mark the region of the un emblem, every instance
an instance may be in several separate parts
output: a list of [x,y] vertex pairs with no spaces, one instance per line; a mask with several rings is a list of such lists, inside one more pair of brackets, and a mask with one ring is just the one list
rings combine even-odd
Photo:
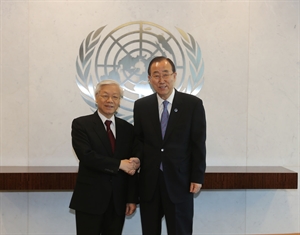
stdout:
[[199,45],[191,35],[176,27],[177,38],[168,30],[159,25],[150,22],[140,21],[126,23],[110,31],[107,35],[102,35],[106,26],[101,27],[88,35],[80,45],[79,54],[76,61],[76,71],[77,69],[76,82],[78,87],[84,100],[94,112],[96,109],[94,94],[94,89],[97,83],[107,78],[115,80],[120,84],[124,91],[124,96],[119,107],[117,116],[118,116],[132,123],[133,119],[132,113],[134,101],[142,97],[153,93],[148,81],[148,77],[147,70],[149,62],[156,56],[165,56],[169,58],[174,62],[177,71],[176,88],[177,90],[197,96],[202,88],[203,84],[204,63]]

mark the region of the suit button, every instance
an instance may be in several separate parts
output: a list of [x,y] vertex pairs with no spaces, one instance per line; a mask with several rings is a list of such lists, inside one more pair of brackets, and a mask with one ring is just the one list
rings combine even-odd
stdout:
[[164,149],[161,149],[161,152],[164,152]]

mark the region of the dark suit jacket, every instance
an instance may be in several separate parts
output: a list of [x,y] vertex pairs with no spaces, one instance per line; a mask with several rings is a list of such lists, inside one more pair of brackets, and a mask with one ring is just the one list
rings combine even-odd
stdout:
[[128,159],[134,155],[134,133],[133,126],[127,122],[119,118],[115,117],[116,125],[116,145],[114,155],[112,152],[108,136],[104,126],[96,110],[94,114],[74,119],[72,125],[72,144],[79,161],[79,167],[77,180],[73,195],[70,204],[70,208],[83,212],[94,214],[101,214],[106,210],[112,195],[118,214],[125,216],[126,203],[137,203],[138,199],[137,184],[137,177],[129,175],[119,169],[120,159]]
[[175,90],[175,94],[164,139],[162,139],[158,107],[157,93],[140,99],[135,102],[134,109],[134,124],[135,132],[139,139],[143,144],[143,154],[141,157],[140,182],[140,201],[147,201],[152,198],[158,179],[160,162],[162,162],[165,181],[168,192],[173,203],[178,203],[182,202],[191,195],[189,192],[191,182],[199,183],[203,184],[206,165],[206,149],[205,145],[206,137],[206,121],[204,108],[201,99],[191,95],[179,92]]

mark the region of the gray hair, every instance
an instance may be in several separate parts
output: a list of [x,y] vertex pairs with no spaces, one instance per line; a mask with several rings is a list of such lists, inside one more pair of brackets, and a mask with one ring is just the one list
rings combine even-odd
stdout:
[[114,80],[110,79],[105,79],[107,80],[103,80],[96,85],[95,93],[95,97],[98,94],[101,89],[102,86],[107,85],[117,85],[119,87],[121,99],[123,96],[123,90],[119,84],[119,83]]

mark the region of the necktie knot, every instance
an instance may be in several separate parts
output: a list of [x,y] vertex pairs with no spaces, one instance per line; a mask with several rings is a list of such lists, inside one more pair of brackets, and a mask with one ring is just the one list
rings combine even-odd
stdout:
[[164,109],[168,109],[167,108],[169,102],[166,100],[163,101]]
[[107,130],[110,130],[110,126],[112,122],[111,120],[107,120],[106,119],[105,124],[107,128]]

